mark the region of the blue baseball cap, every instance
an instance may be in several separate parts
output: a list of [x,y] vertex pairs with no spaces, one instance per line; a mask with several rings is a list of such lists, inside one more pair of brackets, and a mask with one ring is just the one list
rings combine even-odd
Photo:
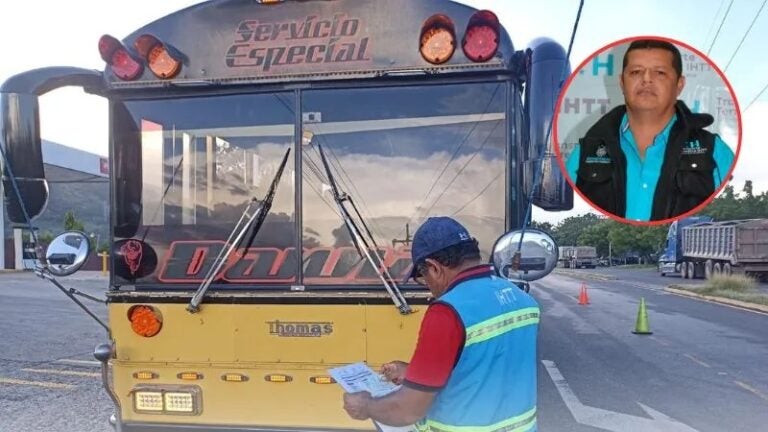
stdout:
[[419,227],[414,235],[411,250],[413,266],[408,279],[415,277],[417,272],[417,265],[431,255],[448,247],[473,240],[466,228],[457,221],[449,217],[430,217]]

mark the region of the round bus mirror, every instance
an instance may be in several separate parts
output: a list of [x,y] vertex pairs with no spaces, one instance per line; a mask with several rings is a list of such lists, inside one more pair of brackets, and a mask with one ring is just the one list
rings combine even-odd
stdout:
[[534,229],[526,229],[524,232],[520,230],[510,232],[497,239],[492,252],[492,262],[499,276],[515,281],[533,281],[542,278],[551,272],[556,266],[558,258],[558,247],[554,239],[547,233]]
[[83,232],[73,231],[68,231],[58,236],[52,240],[47,249],[45,256],[45,260],[47,263],[47,268],[54,276],[67,276],[72,274],[79,270],[85,263],[90,251],[90,245],[88,237]]

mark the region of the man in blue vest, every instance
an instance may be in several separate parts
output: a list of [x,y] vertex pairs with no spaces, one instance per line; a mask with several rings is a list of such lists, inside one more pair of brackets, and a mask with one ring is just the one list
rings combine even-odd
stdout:
[[648,221],[669,219],[689,212],[710,198],[725,180],[734,161],[734,153],[718,136],[703,129],[713,123],[712,115],[692,113],[683,101],[677,100],[685,85],[680,52],[674,45],[664,40],[644,39],[632,41],[624,57],[620,84],[626,103],[611,110],[593,125],[572,152],[566,163],[567,172],[579,191],[595,206],[616,216],[637,221]]
[[512,430],[517,431],[536,431],[536,356],[539,309],[536,301],[510,281],[495,276],[492,266],[482,264],[477,242],[459,222],[447,217],[432,217],[419,227],[413,238],[412,249],[413,270],[410,276],[428,287],[435,299],[426,312],[422,322],[416,348],[409,364],[397,361],[385,364],[382,371],[392,382],[404,384],[399,390],[381,398],[373,398],[366,392],[344,395],[344,407],[351,417],[359,420],[372,419],[385,425],[400,426],[415,424],[422,431]]

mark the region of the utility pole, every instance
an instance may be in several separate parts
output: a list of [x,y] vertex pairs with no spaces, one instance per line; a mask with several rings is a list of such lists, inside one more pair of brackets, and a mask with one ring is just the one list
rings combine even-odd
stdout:
[[609,239],[609,252],[608,250],[609,258],[609,267],[612,266],[612,243]]
[[398,243],[403,243],[406,247],[410,245],[412,240],[409,229],[409,224],[406,224],[406,232],[405,239],[392,239],[392,247],[395,248]]

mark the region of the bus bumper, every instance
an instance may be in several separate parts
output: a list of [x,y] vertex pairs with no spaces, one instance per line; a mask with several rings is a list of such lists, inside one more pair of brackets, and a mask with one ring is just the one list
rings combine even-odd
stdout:
[[176,424],[162,423],[123,423],[121,428],[121,432],[201,432],[205,431],[218,432],[343,432],[354,432],[373,431],[373,427],[370,429],[324,429],[290,428],[282,427],[278,428],[265,426],[227,426],[205,425]]

